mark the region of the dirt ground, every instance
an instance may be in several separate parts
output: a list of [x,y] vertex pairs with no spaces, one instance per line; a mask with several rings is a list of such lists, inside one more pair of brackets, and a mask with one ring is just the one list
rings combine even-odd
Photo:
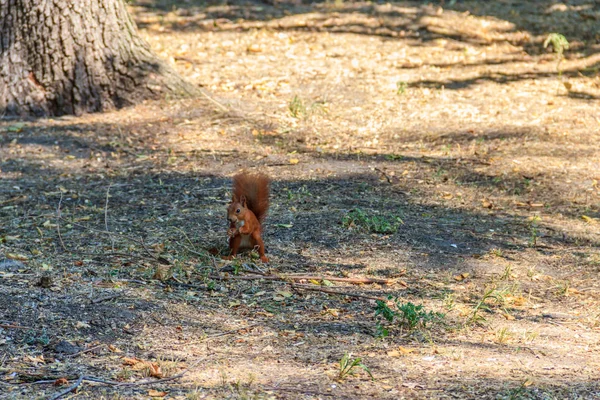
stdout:
[[[134,19],[154,50],[205,91],[203,99],[151,102],[111,113],[30,121],[0,120],[0,399],[51,398],[84,377],[77,390],[62,397],[82,399],[444,399],[600,399],[600,205],[600,75],[600,9],[597,1],[467,1],[384,3],[218,2],[131,1]],[[273,179],[272,205],[264,233],[271,264],[255,264],[250,254],[232,263],[209,256],[209,248],[227,249],[225,212],[233,173],[243,169],[266,171]],[[442,315],[409,328],[406,319],[388,323],[375,313],[376,299],[389,296]],[[564,34],[570,43],[563,60],[543,43],[550,32]],[[340,361],[346,353],[367,367],[374,379],[358,366],[340,378]],[[353,284],[332,278],[388,278],[388,284]],[[292,274],[310,275],[306,280],[291,280]],[[378,323],[390,333],[381,338]],[[386,304],[400,316],[392,299]]]

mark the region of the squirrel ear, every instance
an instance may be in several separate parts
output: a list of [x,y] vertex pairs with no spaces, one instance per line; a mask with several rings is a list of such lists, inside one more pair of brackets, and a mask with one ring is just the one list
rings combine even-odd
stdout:
[[242,203],[243,207],[246,207],[246,196],[242,195],[240,198],[240,203]]
[[236,202],[237,198],[236,200],[236,196],[234,192],[232,195],[232,199],[231,200],[232,202]]

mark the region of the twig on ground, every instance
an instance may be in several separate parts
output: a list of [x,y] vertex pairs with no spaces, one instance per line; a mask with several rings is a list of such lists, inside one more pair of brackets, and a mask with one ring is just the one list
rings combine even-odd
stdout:
[[352,297],[369,299],[370,300],[376,300],[385,301],[384,298],[366,295],[361,294],[344,292],[330,289],[311,285],[291,284],[292,289],[299,289],[313,291],[317,291],[325,293]]
[[223,111],[229,111],[229,109],[210,96],[201,89],[200,88],[200,93],[207,99],[216,105]]
[[63,196],[62,190],[61,192],[59,202],[57,208],[56,214],[57,218],[57,232],[59,240],[59,242],[62,248],[65,252],[68,252],[63,241],[61,232],[60,227],[61,211],[61,207]]
[[101,297],[91,300],[91,304],[97,304],[102,302],[112,300],[120,297],[124,294],[122,293],[115,293],[117,294],[113,294]]
[[391,283],[392,281],[388,279],[368,278],[363,277],[355,278],[349,278],[333,277],[313,275],[300,275],[290,274],[281,276],[285,279],[294,280],[314,280],[321,281],[323,280],[334,281],[357,284],[370,284],[374,283],[379,284],[383,284],[385,285]]
[[379,168],[375,168],[375,170],[382,174],[386,179],[389,184],[392,184],[392,181],[388,174],[386,172]]
[[111,247],[113,252],[115,251],[114,244],[114,240],[113,236],[110,232],[108,226],[108,211],[109,193],[112,183],[110,183],[106,191],[106,197],[104,214],[105,220],[105,228],[107,233],[108,233],[111,240]]
[[91,352],[95,350],[103,347],[107,345],[105,344],[100,344],[80,351],[78,352],[67,356],[67,358],[74,358],[86,353]]
[[256,323],[258,324],[254,324],[247,326],[239,328],[226,331],[211,335],[205,337],[204,340],[223,336],[239,332],[240,331],[245,329],[249,329],[259,325],[261,324]]
[[11,329],[26,329],[33,330],[35,329],[30,327],[17,325],[9,324],[0,324],[0,328]]
[[50,396],[50,400],[56,400],[73,391],[77,389],[81,384],[85,377],[84,375],[81,375],[75,383],[64,390],[58,393],[51,397]]
[[392,282],[386,279],[366,278],[343,278],[322,276],[302,275],[297,276],[291,275],[248,275],[230,275],[226,277],[218,275],[210,275],[209,277],[213,279],[224,280],[230,279],[249,280],[257,280],[262,279],[266,280],[287,281],[310,280],[322,281],[323,280],[335,281],[358,284],[370,284],[374,283],[383,284],[388,284]]

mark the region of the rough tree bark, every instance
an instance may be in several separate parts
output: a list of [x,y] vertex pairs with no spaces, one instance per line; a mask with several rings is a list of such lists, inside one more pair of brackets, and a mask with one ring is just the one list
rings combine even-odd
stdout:
[[197,94],[197,89],[185,81],[169,66],[152,53],[148,45],[140,36],[127,10],[123,0],[0,0],[0,115],[39,116],[71,114],[78,114],[123,107],[150,98],[158,98],[166,95],[185,96]]

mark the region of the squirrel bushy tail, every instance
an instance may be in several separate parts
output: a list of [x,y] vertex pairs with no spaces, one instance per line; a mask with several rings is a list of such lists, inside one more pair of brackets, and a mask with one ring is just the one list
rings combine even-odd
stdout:
[[262,223],[267,213],[269,206],[269,192],[270,180],[268,176],[258,173],[241,172],[233,177],[233,195],[235,199],[241,199],[244,195],[247,202],[247,206],[255,215],[258,221]]

